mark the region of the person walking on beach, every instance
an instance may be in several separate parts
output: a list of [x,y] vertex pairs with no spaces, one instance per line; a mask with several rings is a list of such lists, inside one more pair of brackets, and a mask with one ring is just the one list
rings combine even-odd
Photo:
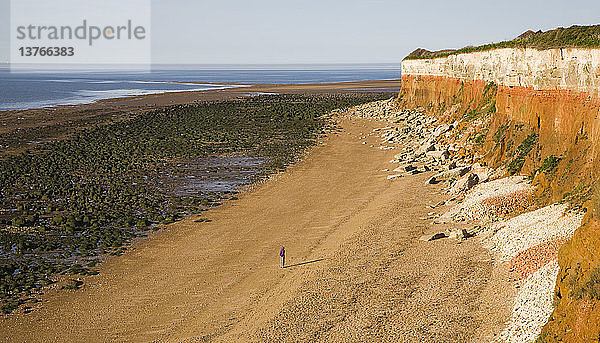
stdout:
[[285,268],[285,248],[283,245],[282,247],[279,254],[281,258],[281,268]]

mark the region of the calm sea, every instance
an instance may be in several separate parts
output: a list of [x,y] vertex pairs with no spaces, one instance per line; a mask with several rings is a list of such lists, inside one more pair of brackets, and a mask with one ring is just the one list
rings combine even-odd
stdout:
[[[400,78],[400,67],[391,65],[383,66],[363,65],[359,66],[300,68],[234,68],[222,69],[216,68],[196,69],[192,68],[178,69],[174,68],[164,69],[155,68],[150,72],[130,72],[126,71],[96,72],[85,71],[12,73],[7,69],[0,68],[0,110],[11,110],[47,107],[59,105],[88,103],[103,99],[139,95],[181,91],[203,90],[227,87],[227,83],[249,84],[256,83],[312,83],[396,79]],[[204,83],[218,83],[222,85],[200,84]]]

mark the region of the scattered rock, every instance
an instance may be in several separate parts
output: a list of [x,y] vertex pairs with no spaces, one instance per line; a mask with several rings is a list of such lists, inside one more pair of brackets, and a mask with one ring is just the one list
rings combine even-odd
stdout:
[[468,167],[458,167],[435,175],[436,180],[438,181],[442,181],[455,180],[463,176],[470,171],[470,167],[466,166]]
[[477,184],[479,183],[479,177],[477,174],[473,173],[468,173],[467,175],[459,179],[453,186],[450,190],[450,194],[455,194],[464,193],[469,190]]
[[426,184],[437,184],[439,181],[435,178],[437,177],[433,176],[432,177],[428,179],[425,183]]
[[452,129],[452,126],[448,124],[443,124],[439,126],[438,126],[433,132],[432,136],[436,138],[438,138],[438,137]]
[[421,236],[419,239],[421,241],[431,241],[447,237],[445,233],[444,232],[440,232],[438,233],[430,234]]
[[433,151],[435,150],[435,146],[433,142],[430,141],[423,144],[416,150],[416,154],[419,155],[421,155],[431,151]]
[[478,234],[486,229],[484,226],[479,225],[475,225],[470,231],[470,235],[474,236]]
[[465,196],[464,201],[444,214],[443,217],[456,221],[475,220],[484,222],[490,222],[496,220],[501,217],[521,211],[531,205],[533,193],[533,188],[524,176],[513,176],[476,185]]
[[477,175],[479,179],[479,183],[487,182],[491,177],[493,173],[493,169],[492,169],[488,167],[481,167],[477,162],[473,167],[471,171],[471,173],[475,174]]
[[458,229],[450,230],[449,234],[448,235],[449,238],[458,240],[460,241],[465,239],[471,236],[466,229],[462,228],[463,229]]
[[499,254],[498,258],[501,262],[509,261],[519,253],[539,244],[556,240],[570,238],[578,227],[582,224],[583,214],[568,210],[568,204],[554,204],[533,211],[524,213],[520,215],[507,220],[494,223],[491,228],[495,233],[486,243],[487,247]]
[[444,151],[439,151],[439,150],[437,151],[430,151],[426,152],[426,156],[439,160],[441,160],[444,154]]

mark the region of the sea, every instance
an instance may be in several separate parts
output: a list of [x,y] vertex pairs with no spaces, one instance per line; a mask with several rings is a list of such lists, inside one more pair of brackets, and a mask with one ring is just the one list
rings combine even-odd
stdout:
[[361,65],[288,65],[196,66],[192,65],[178,66],[155,66],[149,71],[110,70],[106,71],[78,70],[59,71],[53,70],[42,70],[12,71],[5,67],[0,67],[0,110],[17,110],[89,103],[104,99],[172,92],[193,91],[239,87],[258,83],[287,84],[317,83],[396,79],[400,78],[400,63],[380,65],[365,64]]

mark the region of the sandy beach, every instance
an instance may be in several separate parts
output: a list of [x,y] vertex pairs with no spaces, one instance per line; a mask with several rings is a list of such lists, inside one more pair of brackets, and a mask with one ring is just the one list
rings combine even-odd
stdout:
[[[420,242],[417,238],[426,231],[426,223],[420,218],[428,213],[427,207],[447,197],[424,183],[429,174],[391,180],[381,170],[389,167],[395,151],[369,148],[378,138],[369,136],[365,145],[360,138],[385,123],[367,119],[342,119],[339,132],[330,134],[297,165],[244,193],[237,199],[207,213],[212,222],[195,223],[193,217],[174,224],[131,249],[123,256],[112,258],[101,266],[99,275],[86,277],[84,287],[74,291],[48,290],[31,314],[13,314],[4,319],[0,329],[1,341],[89,342],[116,341],[124,342],[273,341],[465,341],[471,340],[490,309],[482,304],[493,270],[489,252],[472,239],[458,245],[453,241]],[[281,245],[287,246],[289,267],[280,269],[278,253]]]

